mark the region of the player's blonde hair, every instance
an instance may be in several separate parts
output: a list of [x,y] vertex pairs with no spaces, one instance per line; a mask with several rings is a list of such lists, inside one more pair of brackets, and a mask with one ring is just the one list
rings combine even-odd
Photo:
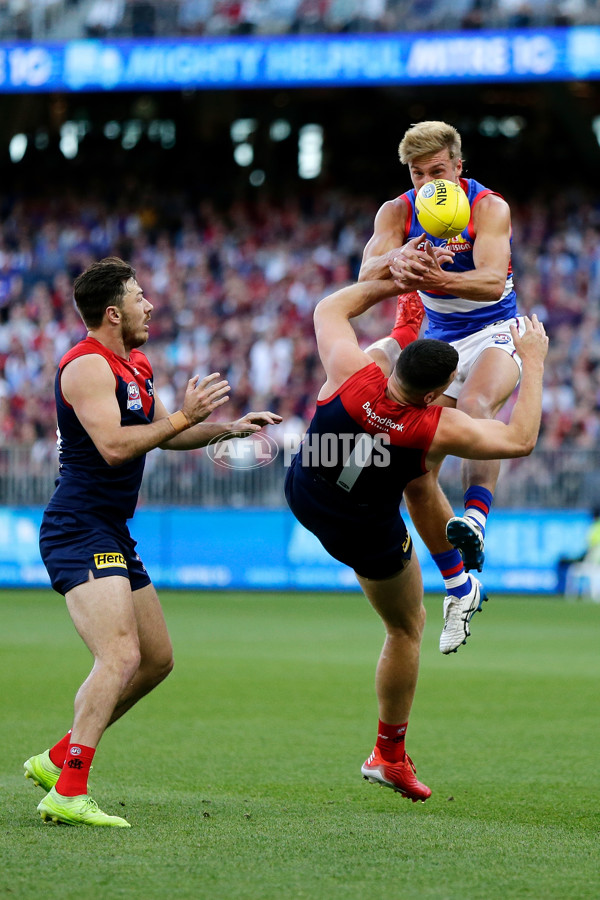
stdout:
[[400,160],[403,164],[408,164],[418,157],[431,155],[447,147],[451,161],[461,159],[461,137],[458,131],[450,124],[440,121],[424,121],[413,125],[408,129],[399,145],[398,151]]

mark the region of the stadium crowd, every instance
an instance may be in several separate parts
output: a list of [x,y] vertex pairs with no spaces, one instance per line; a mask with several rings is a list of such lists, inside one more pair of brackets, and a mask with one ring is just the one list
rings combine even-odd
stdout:
[[0,37],[7,39],[67,39],[79,37],[160,37],[176,35],[196,36],[380,32],[491,28],[517,28],[595,24],[600,23],[600,3],[596,0],[175,0],[15,0],[4,0],[0,5]]
[[[17,199],[4,208],[0,242],[0,405],[2,445],[32,444],[42,453],[53,453],[55,439],[54,376],[59,357],[85,333],[72,302],[71,280],[92,260],[115,253],[133,264],[147,296],[153,302],[151,359],[162,380],[156,386],[167,407],[177,407],[171,384],[180,395],[191,373],[218,371],[232,383],[231,416],[249,408],[271,408],[285,415],[284,431],[301,432],[312,413],[312,401],[323,378],[314,343],[312,312],[318,299],[357,277],[363,247],[370,236],[376,208],[372,201],[332,191],[306,208],[298,201],[236,203],[221,211],[208,200],[195,207],[158,190],[146,190],[139,202],[69,194],[50,201]],[[600,208],[565,195],[554,208],[544,203],[513,203],[514,263],[521,312],[538,314],[552,338],[547,368],[541,446],[593,448],[600,438]],[[394,312],[394,300],[386,301],[358,323],[361,336],[367,343],[389,332]]]

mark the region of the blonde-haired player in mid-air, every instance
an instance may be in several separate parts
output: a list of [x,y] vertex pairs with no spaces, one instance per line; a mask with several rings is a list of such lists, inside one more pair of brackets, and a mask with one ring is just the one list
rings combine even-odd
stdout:
[[[449,341],[460,353],[456,379],[436,401],[442,405],[457,408],[476,418],[494,418],[507,401],[520,379],[520,363],[510,331],[511,322],[523,330],[523,319],[518,317],[511,262],[511,218],[507,201],[473,179],[462,178],[461,136],[452,125],[439,121],[423,121],[408,128],[399,146],[400,161],[408,166],[414,188],[381,206],[375,219],[373,235],[365,247],[359,280],[387,279],[391,273],[402,293],[418,292],[427,313],[428,326],[424,336]],[[462,623],[467,623],[485,598],[479,581],[467,572],[483,568],[485,527],[500,469],[499,460],[463,460],[464,515],[457,518],[437,482],[437,470],[409,484],[404,495],[412,521],[427,546],[444,579],[446,594],[444,605],[445,626],[440,645],[442,652],[452,652],[463,642]],[[415,195],[422,185],[439,177],[462,185],[471,205],[471,219],[459,236],[446,241],[424,233],[415,213]],[[421,249],[408,242],[423,234]],[[451,635],[456,634],[457,646],[452,645]],[[447,250],[455,254],[449,263]]]

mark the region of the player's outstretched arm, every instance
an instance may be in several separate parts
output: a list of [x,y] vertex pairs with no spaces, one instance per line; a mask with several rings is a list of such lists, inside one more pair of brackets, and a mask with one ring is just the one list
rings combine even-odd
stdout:
[[525,317],[525,332],[520,337],[515,324],[510,326],[515,346],[523,364],[521,381],[517,400],[507,424],[497,420],[474,419],[459,410],[444,408],[427,457],[428,469],[440,462],[448,454],[471,459],[498,459],[519,457],[529,455],[535,447],[541,422],[544,361],[548,351],[548,339],[543,325],[534,313],[531,320]]
[[355,372],[372,361],[360,348],[355,332],[350,322],[351,319],[365,312],[374,305],[387,297],[394,295],[396,291],[394,283],[391,279],[357,283],[344,288],[322,299],[317,305],[314,312],[314,325],[319,355],[327,376],[327,387],[334,390]]
[[211,423],[203,422],[185,431],[161,445],[164,449],[179,450],[197,449],[206,446],[214,440],[227,440],[233,438],[242,438],[258,432],[266,425],[276,425],[282,423],[282,416],[270,411],[251,412],[232,422],[221,422]]
[[[429,267],[429,262],[420,246],[426,239],[425,233],[405,243],[405,227],[407,208],[403,200],[397,198],[382,205],[375,218],[374,232],[364,249],[360,272],[358,278],[359,282],[390,278],[390,267],[398,256],[409,261],[409,270],[415,276],[426,275]],[[440,265],[452,261],[454,254],[445,246],[431,250]],[[403,287],[400,283],[397,290],[409,292],[415,290],[414,286]]]
[[101,455],[110,466],[121,465],[161,445],[179,431],[203,420],[226,401],[231,386],[215,372],[201,380],[196,375],[188,384],[183,410],[170,416],[161,404],[163,415],[156,415],[153,422],[139,425],[123,426],[121,422],[121,413],[115,393],[115,378],[106,359],[98,354],[91,354],[74,359],[64,368],[61,378],[61,388],[64,398],[71,406]]

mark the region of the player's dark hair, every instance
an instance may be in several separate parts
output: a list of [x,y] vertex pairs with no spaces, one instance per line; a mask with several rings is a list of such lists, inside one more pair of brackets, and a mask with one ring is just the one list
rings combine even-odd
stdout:
[[117,257],[108,257],[93,263],[74,280],[74,299],[80,314],[86,326],[91,329],[97,328],[101,325],[107,306],[116,306],[121,307],[126,288],[125,283],[131,278],[136,278],[136,273],[134,268]]
[[434,339],[420,339],[411,343],[403,349],[396,363],[395,371],[398,378],[409,390],[421,393],[425,393],[438,388],[447,383],[458,364],[458,353],[455,348],[446,342]]

